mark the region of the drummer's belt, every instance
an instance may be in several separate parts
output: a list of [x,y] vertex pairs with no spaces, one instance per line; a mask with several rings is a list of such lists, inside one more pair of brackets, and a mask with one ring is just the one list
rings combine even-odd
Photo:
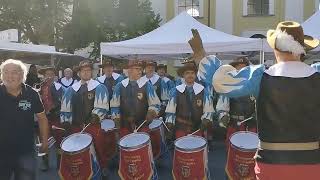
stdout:
[[320,148],[318,140],[317,142],[313,142],[297,143],[274,143],[264,142],[260,141],[259,147],[264,150],[268,150],[283,151],[295,151],[312,150],[316,150]]

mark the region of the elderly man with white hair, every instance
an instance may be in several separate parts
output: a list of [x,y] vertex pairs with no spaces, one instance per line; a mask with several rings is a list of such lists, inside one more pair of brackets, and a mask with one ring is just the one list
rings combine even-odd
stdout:
[[66,68],[64,71],[64,77],[59,79],[58,81],[63,87],[67,88],[71,86],[76,82],[78,81],[75,79],[73,79],[73,72],[70,68]]
[[40,150],[42,152],[47,153],[48,149],[48,121],[44,112],[44,108],[38,93],[29,86],[24,83],[26,79],[27,69],[25,65],[21,61],[10,59],[2,63],[0,67],[1,75],[1,79],[4,83],[0,85],[0,112],[1,116],[0,123],[0,148],[1,146],[0,155],[0,179],[9,179],[14,175],[15,180],[35,180],[35,167],[36,163],[34,147],[34,114],[37,118],[39,123],[41,141],[42,143]]

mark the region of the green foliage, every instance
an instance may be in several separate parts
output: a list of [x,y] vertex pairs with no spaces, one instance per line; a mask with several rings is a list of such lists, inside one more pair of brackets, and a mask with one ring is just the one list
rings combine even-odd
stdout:
[[155,14],[151,7],[150,0],[73,0],[0,0],[0,30],[12,28],[17,29],[21,35],[21,42],[30,42],[34,44],[44,44],[55,45],[57,49],[71,53],[78,49],[86,47],[93,43],[94,49],[91,55],[92,59],[98,57],[100,49],[99,46],[101,42],[109,42],[120,41],[133,38],[142,35],[151,31],[158,27],[161,20],[160,16]]

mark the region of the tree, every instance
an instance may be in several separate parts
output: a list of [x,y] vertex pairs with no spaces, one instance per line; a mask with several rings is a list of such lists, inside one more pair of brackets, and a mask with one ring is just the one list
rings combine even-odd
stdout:
[[52,45],[56,45],[57,40],[61,37],[61,31],[63,27],[70,19],[70,11],[69,11],[71,0],[0,0],[0,29],[4,30],[5,29],[13,28],[17,29],[22,35],[22,41],[29,42],[36,44],[44,43]]

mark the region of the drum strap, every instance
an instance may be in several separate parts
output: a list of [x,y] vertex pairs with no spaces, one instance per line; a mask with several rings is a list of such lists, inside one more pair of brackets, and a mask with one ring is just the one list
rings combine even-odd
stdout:
[[302,150],[300,151],[307,150],[316,150],[320,148],[319,143],[320,142],[315,142],[297,143],[274,143],[264,142],[260,141],[259,147],[264,150],[268,150],[283,151],[297,151]]

